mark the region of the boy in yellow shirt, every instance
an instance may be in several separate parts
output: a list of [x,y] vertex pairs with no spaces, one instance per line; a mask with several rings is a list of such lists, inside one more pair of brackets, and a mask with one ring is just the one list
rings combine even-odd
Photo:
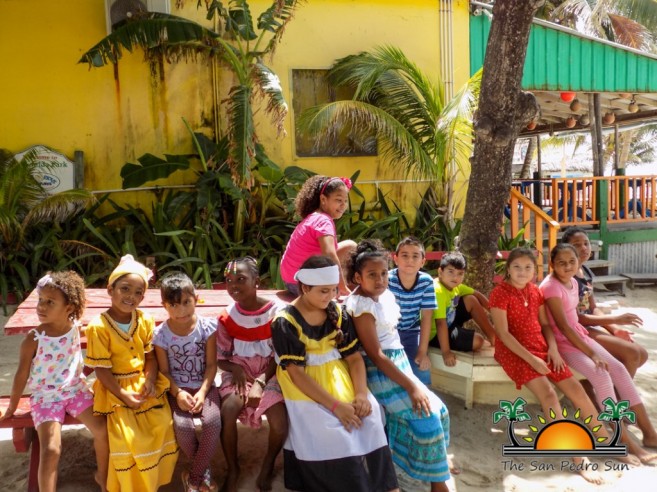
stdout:
[[491,344],[494,345],[494,329],[488,317],[488,299],[481,293],[462,283],[466,269],[466,261],[461,253],[453,252],[442,257],[438,273],[438,278],[434,280],[434,284],[438,308],[433,312],[434,324],[430,338],[430,346],[441,348],[443,359],[446,366],[454,366],[457,362],[452,350],[465,351],[475,351],[481,348],[484,343],[484,338],[473,330],[463,328],[464,324],[471,319],[481,328]]

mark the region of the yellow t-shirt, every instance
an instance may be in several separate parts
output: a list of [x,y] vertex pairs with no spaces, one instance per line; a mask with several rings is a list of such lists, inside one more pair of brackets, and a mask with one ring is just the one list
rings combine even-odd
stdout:
[[[476,291],[465,284],[461,284],[451,290],[447,289],[438,279],[434,279],[434,287],[436,295],[436,299],[438,307],[433,312],[433,319],[445,319],[449,328],[453,322],[456,314],[456,308],[461,297],[467,295],[471,295]],[[435,321],[432,325],[430,339],[433,339],[436,335]]]

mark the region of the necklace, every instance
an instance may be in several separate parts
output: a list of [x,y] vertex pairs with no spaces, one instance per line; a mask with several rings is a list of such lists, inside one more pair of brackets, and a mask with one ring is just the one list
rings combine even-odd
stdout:
[[523,292],[524,288],[522,290],[518,289],[524,302],[524,307],[528,307],[528,298],[526,298]]

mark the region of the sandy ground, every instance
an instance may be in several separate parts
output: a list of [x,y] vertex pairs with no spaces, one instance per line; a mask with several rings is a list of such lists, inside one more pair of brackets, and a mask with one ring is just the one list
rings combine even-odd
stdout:
[[[503,491],[596,491],[635,492],[652,489],[657,481],[657,467],[633,467],[624,471],[603,471],[606,483],[600,486],[589,485],[576,473],[560,470],[560,459],[541,459],[541,463],[553,463],[557,471],[533,471],[530,458],[516,458],[513,463],[524,464],[525,470],[505,470],[501,448],[506,443],[506,427],[504,423],[492,425],[492,414],[499,407],[491,405],[475,405],[471,410],[465,410],[462,401],[452,397],[443,396],[451,415],[451,452],[463,471],[450,482],[450,488],[460,492]],[[644,287],[628,291],[627,297],[616,298],[621,306],[617,312],[628,310],[639,314],[645,321],[644,327],[636,333],[635,340],[650,349],[650,360],[639,371],[635,379],[653,421],[657,426],[657,287]],[[83,428],[67,427],[63,433],[63,454],[61,459],[58,491],[67,492],[82,492],[97,490],[92,479],[95,464],[90,434]],[[240,491],[254,491],[256,477],[265,449],[268,431],[266,426],[257,431],[240,427],[239,454],[242,470]],[[0,433],[0,492],[25,491],[28,466],[28,455],[15,453],[11,440],[11,432],[3,429]],[[22,336],[0,336],[0,394],[9,394],[18,356],[18,349]],[[181,457],[172,482],[160,490],[165,491],[181,490],[180,473],[185,467],[185,459]],[[428,485],[414,482],[400,475],[403,491],[429,491]],[[225,474],[225,462],[219,450],[214,460],[214,476],[220,483]],[[284,491],[282,472],[282,456],[278,457],[273,492]],[[529,405],[526,410],[533,416],[541,412],[537,406]],[[595,460],[601,470],[605,470],[605,459]],[[0,327],[4,326],[5,318],[0,315]],[[514,400],[515,395],[509,395],[508,399]]]

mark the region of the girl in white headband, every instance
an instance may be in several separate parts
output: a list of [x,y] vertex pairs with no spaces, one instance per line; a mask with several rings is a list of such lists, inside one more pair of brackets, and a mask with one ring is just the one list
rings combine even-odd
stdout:
[[278,313],[272,324],[272,338],[278,362],[277,376],[284,398],[290,421],[288,439],[284,448],[286,488],[303,491],[315,490],[319,480],[324,491],[344,492],[389,491],[398,490],[397,479],[381,421],[379,407],[366,385],[365,368],[350,317],[334,302],[340,277],[339,267],[328,257],[312,256],[302,264],[295,277],[300,289],[300,296]]

